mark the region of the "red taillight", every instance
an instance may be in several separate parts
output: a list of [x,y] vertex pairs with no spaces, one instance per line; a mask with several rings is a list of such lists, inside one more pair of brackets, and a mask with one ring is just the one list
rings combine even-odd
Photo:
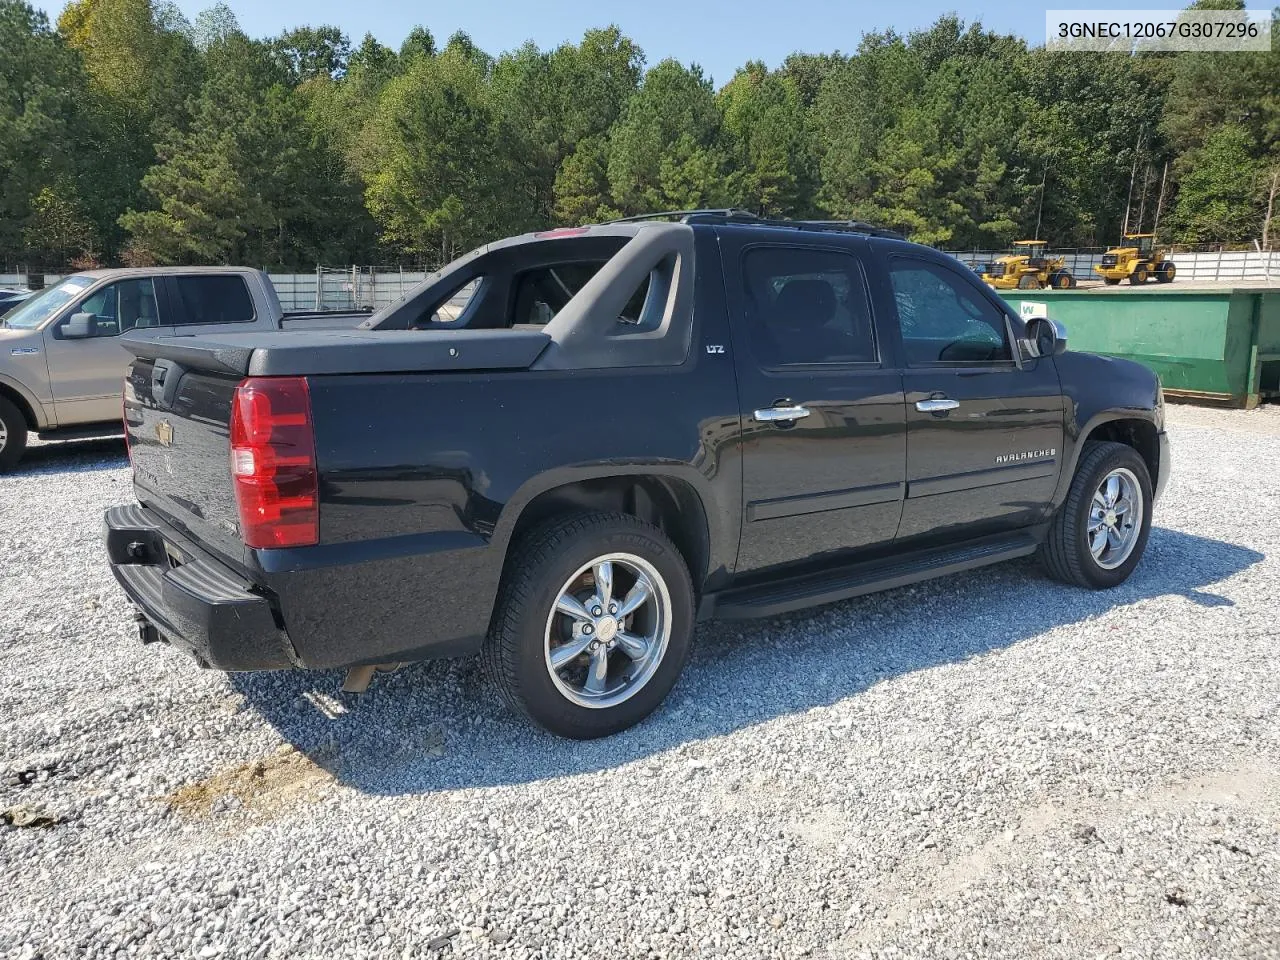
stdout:
[[247,547],[270,548],[305,546],[318,543],[318,476],[308,388],[305,378],[291,377],[250,378],[241,381],[234,394],[231,418],[231,471],[240,517],[241,534]]

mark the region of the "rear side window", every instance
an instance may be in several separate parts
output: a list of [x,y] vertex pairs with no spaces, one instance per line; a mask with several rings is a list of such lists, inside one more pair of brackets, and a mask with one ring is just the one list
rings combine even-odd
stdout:
[[483,281],[484,277],[478,277],[466,283],[437,308],[430,318],[430,322],[445,323],[455,322],[467,309]]
[[186,275],[173,278],[178,300],[178,308],[173,319],[179,325],[216,324],[252,322],[255,317],[253,302],[246,283],[242,277],[231,275]]
[[894,257],[891,261],[890,273],[907,363],[913,365],[1011,363],[1013,359],[1004,315],[958,273],[934,263]]
[[877,351],[867,293],[859,263],[852,256],[838,251],[783,247],[754,247],[745,252],[743,264],[748,318],[754,352],[763,366],[834,363],[876,363]]

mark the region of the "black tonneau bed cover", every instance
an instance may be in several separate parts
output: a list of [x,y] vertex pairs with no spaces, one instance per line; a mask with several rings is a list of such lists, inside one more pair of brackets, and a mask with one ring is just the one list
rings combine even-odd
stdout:
[[174,361],[186,367],[243,376],[286,376],[509,369],[527,369],[551,342],[547,334],[534,330],[488,329],[459,331],[403,331],[335,330],[220,334],[215,337],[165,337],[131,334],[120,341],[134,356]]

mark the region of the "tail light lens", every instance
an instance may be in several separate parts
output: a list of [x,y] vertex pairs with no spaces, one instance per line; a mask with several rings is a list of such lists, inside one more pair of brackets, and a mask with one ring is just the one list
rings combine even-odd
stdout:
[[268,377],[243,379],[234,394],[231,419],[231,470],[244,542],[251,548],[273,548],[306,546],[318,543],[318,475],[308,387],[304,377]]

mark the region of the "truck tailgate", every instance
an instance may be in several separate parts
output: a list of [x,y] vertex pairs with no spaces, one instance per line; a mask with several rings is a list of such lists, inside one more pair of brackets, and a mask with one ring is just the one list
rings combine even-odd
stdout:
[[336,331],[251,333],[224,336],[160,337],[135,334],[121,338],[122,345],[135,356],[125,384],[125,417],[138,498],[234,566],[251,571],[256,565],[244,544],[231,469],[230,431],[235,390],[246,377],[313,377],[335,375],[526,369],[541,353],[550,339],[538,330]]
[[156,510],[236,567],[245,567],[245,548],[239,535],[238,512],[230,472],[229,428],[234,391],[241,378],[233,373],[192,368],[176,360],[140,356],[131,364],[125,382],[124,414],[136,490],[139,500]]

